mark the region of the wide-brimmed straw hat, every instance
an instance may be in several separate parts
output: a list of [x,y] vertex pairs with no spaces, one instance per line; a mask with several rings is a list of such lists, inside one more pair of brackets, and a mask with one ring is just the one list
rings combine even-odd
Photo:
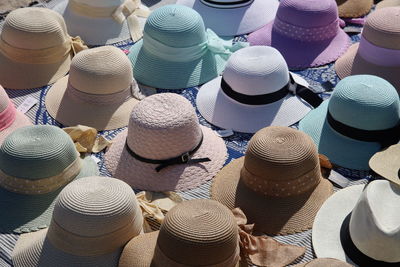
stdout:
[[20,111],[16,110],[15,106],[8,96],[3,87],[0,84],[0,145],[6,137],[15,130],[24,126],[33,125],[29,118]]
[[94,176],[81,179],[73,182],[64,188],[57,199],[55,205],[52,220],[48,229],[33,233],[22,235],[18,241],[12,255],[13,263],[15,267],[38,266],[80,266],[107,267],[118,266],[118,262],[123,246],[130,240],[142,232],[143,218],[141,211],[133,190],[125,183],[117,179],[105,177],[98,177]]
[[105,165],[115,178],[122,179],[134,188],[152,191],[181,191],[194,188],[213,178],[226,161],[227,151],[224,141],[210,129],[200,125],[194,109],[188,100],[181,96],[173,93],[165,93],[150,96],[144,99],[135,106],[132,112],[127,130],[122,131],[114,140],[111,148],[105,153]]
[[366,186],[362,185],[351,186],[336,193],[325,202],[318,213],[313,226],[312,237],[313,247],[317,257],[329,257],[334,258],[354,264],[358,266],[400,266],[400,260],[399,248],[400,238],[400,217],[398,211],[400,208],[400,187],[385,180],[375,180]]
[[264,127],[272,125],[289,126],[297,122],[309,112],[312,106],[304,100],[304,93],[313,95],[312,100],[318,99],[311,104],[319,105],[323,100],[311,91],[295,83],[293,78],[294,74],[290,73],[283,57],[276,48],[261,46],[253,46],[236,51],[229,59],[223,75],[203,85],[197,95],[196,103],[201,115],[209,122],[219,127],[241,132],[253,133]]
[[386,147],[398,142],[400,138],[400,104],[398,95],[395,89],[390,83],[379,77],[368,75],[356,75],[345,78],[338,83],[330,99],[326,100],[317,108],[309,112],[299,123],[299,129],[309,134],[317,145],[319,153],[326,155],[332,163],[346,168],[358,170],[369,170],[368,161],[375,153]]
[[180,5],[168,5],[159,8],[150,15],[146,22],[143,35],[143,39],[133,45],[130,51],[129,57],[133,65],[134,72],[134,76],[138,82],[148,86],[167,89],[177,89],[186,88],[199,85],[209,81],[219,75],[223,70],[227,60],[232,52],[242,47],[245,43],[238,42],[233,46],[231,41],[225,41],[221,39],[213,32],[209,29],[206,30],[203,20],[199,14],[194,10],[188,7]]
[[395,88],[400,92],[400,66],[400,7],[396,8],[387,8],[376,10],[368,16],[362,32],[360,43],[352,45],[348,51],[335,62],[335,69],[339,77],[342,79],[347,76],[359,74],[369,74],[381,77],[392,83]]
[[185,5],[194,9],[202,16],[206,27],[212,29],[218,36],[235,36],[249,33],[259,29],[275,18],[276,12],[280,2],[276,0],[178,0],[177,4]]
[[0,213],[1,219],[0,232],[12,232],[21,233],[35,231],[48,227],[50,221],[55,199],[65,185],[75,179],[98,174],[97,164],[89,157],[82,160],[79,156],[71,139],[63,130],[54,126],[41,126],[36,125],[19,128],[7,136],[0,148]]
[[400,5],[400,1],[398,0],[382,0],[384,1],[380,1],[376,6],[376,9],[379,9],[389,7],[399,7]]
[[290,69],[301,69],[320,66],[334,61],[346,51],[351,43],[349,36],[339,26],[340,21],[337,6],[335,0],[305,0],[301,1],[295,0],[284,0],[280,2],[276,17],[272,22],[262,28],[249,35],[248,39],[251,45],[265,45],[274,47],[280,51],[285,59]]
[[110,44],[126,40],[131,38],[135,41],[139,40],[142,36],[143,27],[146,19],[150,13],[150,10],[138,0],[61,0],[52,8],[63,16],[69,32],[72,34],[80,36],[88,45],[101,45]]
[[322,177],[317,149],[310,137],[300,131],[287,127],[271,126],[258,131],[250,140],[245,156],[232,161],[217,174],[211,187],[211,198],[217,200],[231,209],[238,207],[242,209],[251,223],[255,223],[255,230],[271,235],[285,235],[304,231],[311,228],[315,215],[322,204],[332,193],[332,185],[329,181]]
[[46,96],[46,108],[51,116],[64,125],[68,126],[72,126],[80,124],[96,128],[98,130],[109,130],[127,126],[132,109],[139,101],[140,90],[136,82],[133,78],[132,67],[128,58],[121,50],[115,47],[107,46],[81,51],[72,61],[69,75],[61,79],[52,86]]
[[339,17],[346,18],[356,18],[361,17],[369,13],[375,1],[371,0],[336,0],[337,6],[338,4]]
[[369,161],[369,165],[372,170],[384,178],[400,186],[400,144],[395,144],[382,151],[379,152],[372,156]]
[[62,17],[57,13],[49,9],[31,7],[29,8],[23,8],[12,11],[6,18],[0,36],[0,82],[5,88],[18,89],[26,89],[39,87],[53,83],[62,77],[68,72],[73,55],[86,48],[83,44],[79,37],[72,37],[68,35],[65,23]]

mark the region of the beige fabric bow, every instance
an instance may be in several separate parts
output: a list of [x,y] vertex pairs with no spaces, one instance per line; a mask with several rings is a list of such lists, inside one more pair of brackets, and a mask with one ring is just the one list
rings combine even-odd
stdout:
[[83,50],[87,49],[89,48],[85,45],[83,40],[78,36],[74,37],[70,37],[71,39],[71,50],[73,51],[73,55],[75,55],[79,52]]
[[240,208],[236,208],[232,210],[238,226],[239,230],[241,255],[242,259],[247,259],[253,264],[263,267],[282,267],[291,263],[305,253],[306,249],[302,247],[280,243],[272,238],[267,236],[254,236],[252,235],[254,224],[247,224],[247,218]]
[[101,136],[97,137],[97,129],[90,127],[81,125],[76,126],[63,128],[63,129],[71,138],[75,144],[76,149],[81,153],[97,153],[110,146],[111,146],[111,142]]

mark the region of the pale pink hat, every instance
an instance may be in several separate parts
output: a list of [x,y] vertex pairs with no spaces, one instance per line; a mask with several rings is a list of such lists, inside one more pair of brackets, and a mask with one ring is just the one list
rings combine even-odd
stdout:
[[32,123],[26,115],[19,111],[17,111],[13,103],[9,98],[3,87],[0,84],[0,145],[6,137],[8,135],[16,129],[25,126],[32,125]]
[[[150,96],[138,103],[133,109],[129,122],[128,129],[122,132],[113,140],[113,144],[105,156],[105,163],[107,168],[113,176],[126,182],[136,189],[155,191],[183,191],[194,188],[213,178],[226,161],[227,151],[224,141],[208,128],[200,126],[194,109],[188,100],[179,95],[171,93],[165,93]],[[169,164],[165,161],[174,162]]]

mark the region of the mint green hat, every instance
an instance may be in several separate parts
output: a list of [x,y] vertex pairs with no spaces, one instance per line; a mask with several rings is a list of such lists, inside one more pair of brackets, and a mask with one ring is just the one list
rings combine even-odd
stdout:
[[7,136],[0,148],[0,232],[6,233],[10,232],[23,233],[34,231],[45,228],[49,225],[56,197],[64,186],[75,179],[99,174],[97,164],[89,157],[81,159],[70,137],[62,130],[54,126],[33,125],[20,128]]
[[235,51],[247,45],[247,43],[238,42],[233,46],[231,41],[225,41],[221,39],[213,32],[209,29],[205,29],[204,23],[200,15],[194,10],[188,7],[180,5],[168,5],[156,9],[148,18],[145,25],[143,35],[143,39],[133,45],[130,51],[129,57],[133,65],[135,79],[142,84],[153,87],[167,89],[178,89],[191,87],[199,85],[209,81],[221,74],[230,55]]
[[299,129],[310,135],[318,147],[319,153],[326,155],[332,163],[342,167],[357,170],[369,170],[368,160],[377,152],[386,147],[399,142],[400,136],[400,106],[398,94],[393,86],[385,80],[376,76],[368,75],[357,75],[347,77],[339,82],[336,86],[330,99],[325,101],[317,108],[309,112],[299,123]]

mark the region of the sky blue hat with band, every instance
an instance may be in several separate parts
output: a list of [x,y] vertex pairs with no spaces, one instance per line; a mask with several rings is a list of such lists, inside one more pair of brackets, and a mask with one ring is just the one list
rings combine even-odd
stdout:
[[178,89],[196,86],[207,82],[221,74],[230,55],[235,51],[247,45],[247,43],[238,42],[233,46],[231,41],[225,41],[219,38],[214,32],[209,29],[205,29],[204,23],[200,15],[195,11],[188,7],[180,5],[169,5],[158,8],[148,18],[144,28],[143,39],[133,45],[130,51],[129,57],[133,65],[135,79],[142,84],[153,87],[167,89]]
[[319,153],[326,155],[332,163],[347,168],[357,170],[369,170],[368,161],[377,152],[390,145],[398,143],[400,136],[400,106],[398,94],[396,90],[390,83],[383,79],[376,76],[368,75],[356,75],[347,77],[338,83],[330,99],[325,101],[317,108],[311,111],[300,121],[299,129],[310,135],[318,147]]

